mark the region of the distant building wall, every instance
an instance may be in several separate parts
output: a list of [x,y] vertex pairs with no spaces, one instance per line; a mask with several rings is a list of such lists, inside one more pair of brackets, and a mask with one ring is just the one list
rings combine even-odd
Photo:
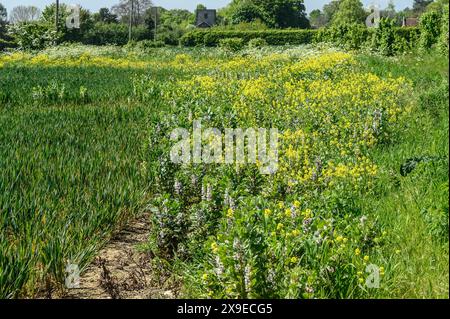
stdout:
[[405,27],[413,27],[418,25],[419,23],[418,18],[405,18],[404,17],[402,26]]
[[216,10],[211,9],[207,9],[205,10],[199,10],[197,11],[196,22],[196,26],[200,28],[206,28],[214,26],[216,23]]

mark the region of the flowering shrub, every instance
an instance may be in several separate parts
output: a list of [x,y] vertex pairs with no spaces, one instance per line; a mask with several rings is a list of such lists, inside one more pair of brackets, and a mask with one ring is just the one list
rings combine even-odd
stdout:
[[22,49],[42,49],[48,46],[53,45],[60,39],[61,35],[55,30],[46,23],[36,22],[28,22],[26,23],[13,24],[8,27],[8,35],[13,38],[18,47]]
[[[204,264],[205,271],[198,284],[201,288],[200,292],[204,297],[223,298],[313,298],[317,293],[323,296],[323,291],[327,291],[328,297],[339,297],[339,291],[349,290],[361,284],[362,274],[371,258],[361,253],[378,246],[383,240],[382,232],[363,218],[358,220],[347,215],[338,223],[331,214],[312,210],[300,201],[271,203],[259,196],[243,201],[238,209],[229,208],[225,213],[217,235],[206,243],[206,248],[211,252]],[[347,225],[347,230],[341,232],[337,230],[342,224]],[[364,295],[364,290],[354,293],[354,297]]]
[[[410,83],[403,78],[382,78],[362,70],[352,54],[330,50],[314,56],[305,55],[301,57],[285,54],[264,54],[259,57],[235,57],[223,60],[217,59],[211,64],[185,56],[175,58],[173,68],[180,63],[193,64],[191,76],[156,85],[146,76],[135,78],[137,96],[143,92],[162,98],[176,115],[159,119],[158,135],[152,137],[147,148],[159,149],[159,164],[152,168],[153,180],[160,190],[155,199],[154,233],[150,245],[155,253],[170,258],[176,256],[189,263],[200,264],[189,275],[191,294],[216,298],[312,298],[318,295],[330,297],[359,297],[367,295],[365,284],[371,253],[379,254],[384,234],[375,221],[361,215],[353,201],[373,192],[380,171],[370,156],[370,150],[380,144],[389,144],[401,128],[400,121],[411,110],[406,98],[410,91]],[[168,157],[172,143],[163,132],[178,127],[191,128],[195,119],[202,119],[202,126],[223,129],[229,127],[276,127],[281,131],[279,141],[279,170],[271,175],[261,175],[258,169],[259,163],[246,165],[190,164],[172,164]]]

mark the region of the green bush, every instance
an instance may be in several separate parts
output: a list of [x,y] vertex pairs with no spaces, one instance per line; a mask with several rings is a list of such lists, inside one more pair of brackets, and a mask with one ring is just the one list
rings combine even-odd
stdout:
[[[403,40],[400,38],[396,38],[395,29],[395,21],[391,19],[386,18],[382,18],[379,24],[379,27],[375,29],[372,38],[372,48],[377,51],[386,56],[391,56],[395,54],[396,49],[395,45],[397,41],[401,42]],[[402,48],[404,45],[402,43]]]
[[160,48],[165,46],[165,44],[163,41],[143,40],[141,41],[132,41],[127,44],[128,47],[136,48],[144,51],[153,48]]
[[255,39],[263,39],[270,45],[283,45],[290,44],[295,45],[312,43],[317,30],[305,30],[301,29],[291,30],[271,30],[245,31],[211,30],[196,30],[188,33],[183,36],[180,41],[180,44],[184,46],[217,46],[220,40],[230,38],[238,38],[242,39],[244,43],[249,43],[250,40]]
[[158,30],[157,31],[156,40],[160,41],[166,44],[167,45],[178,45],[181,37],[186,33],[186,29],[176,25],[172,26],[160,26]]
[[244,42],[242,38],[228,38],[224,39],[221,39],[219,42],[219,47],[220,47],[226,50],[226,51],[235,52],[242,50],[244,46]]
[[423,14],[420,19],[420,28],[421,32],[420,43],[420,48],[426,50],[431,49],[434,44],[436,44],[441,32],[441,14],[435,11],[431,11]]
[[379,28],[371,28],[369,29],[362,25],[358,24],[343,24],[327,28],[319,29],[315,38],[315,42],[324,42],[339,46],[348,49],[359,49],[366,45],[371,45],[371,47],[389,53],[389,51],[398,52],[408,51],[414,48],[420,36],[420,30],[414,27],[404,28],[395,27],[393,22],[388,23],[385,19],[381,24]]
[[349,24],[339,24],[328,28],[320,29],[318,33],[316,38],[316,42],[327,42],[348,49],[359,49],[366,43],[369,38],[369,29],[365,26],[361,24],[355,23]]
[[16,47],[16,44],[14,42],[5,40],[4,39],[0,39],[0,51],[3,51],[8,48],[12,48]]
[[[128,26],[124,24],[104,23],[96,23],[83,37],[83,44],[100,45],[113,44],[120,45],[124,45],[128,43],[129,39],[129,33]],[[136,41],[139,41],[152,38],[150,32],[146,27],[142,26],[137,27],[133,28],[132,39]]]
[[268,45],[267,41],[261,38],[256,38],[249,41],[248,46],[251,48],[260,48]]
[[7,25],[4,21],[1,20],[1,17],[0,20],[0,40],[3,39],[7,38],[6,37],[7,27],[6,29]]
[[248,30],[244,31],[209,29],[211,30],[195,30],[184,35],[180,40],[180,44],[184,46],[218,46],[220,39],[239,38],[250,45],[250,41],[256,39],[265,41],[269,45],[284,45],[288,44],[295,45],[325,42],[342,47],[346,49],[359,49],[366,45],[370,45],[370,41],[376,36],[382,43],[381,49],[387,53],[408,51],[415,47],[420,36],[420,30],[414,27],[404,28],[394,27],[393,23],[387,28],[386,21],[382,27],[383,31],[375,29],[369,29],[363,25],[359,24],[343,24],[317,30]]
[[414,50],[419,42],[420,38],[420,29],[416,27],[412,27],[400,28],[397,27],[394,29],[395,33],[395,52],[404,52]]
[[438,47],[440,52],[448,55],[449,49],[449,7],[447,4],[444,8],[443,13],[441,24],[441,33],[438,42]]

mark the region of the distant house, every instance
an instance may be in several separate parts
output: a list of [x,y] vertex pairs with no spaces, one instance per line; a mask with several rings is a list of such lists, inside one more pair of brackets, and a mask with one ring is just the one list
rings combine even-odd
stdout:
[[402,26],[405,27],[414,27],[418,25],[419,23],[419,19],[417,18],[403,18],[403,21]]
[[210,9],[206,9],[204,10],[199,10],[197,11],[196,22],[196,27],[201,28],[209,28],[215,25],[216,23],[216,10]]

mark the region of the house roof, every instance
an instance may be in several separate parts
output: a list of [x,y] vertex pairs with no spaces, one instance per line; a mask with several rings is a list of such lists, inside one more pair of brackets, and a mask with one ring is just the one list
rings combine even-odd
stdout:
[[197,24],[197,27],[211,27],[211,25],[204,21],[199,24]]

